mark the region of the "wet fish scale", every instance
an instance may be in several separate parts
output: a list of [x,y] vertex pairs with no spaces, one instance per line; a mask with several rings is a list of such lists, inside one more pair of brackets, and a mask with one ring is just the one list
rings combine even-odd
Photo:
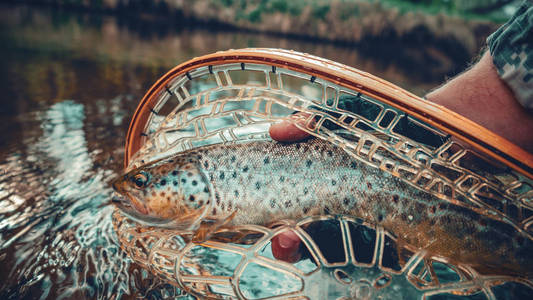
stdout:
[[[332,209],[345,199],[349,199],[347,207],[353,207],[364,189],[369,181],[374,181],[375,186],[381,186],[375,181],[384,181],[375,174],[369,174],[366,179],[362,180],[361,169],[353,169],[352,164],[359,165],[354,160],[342,151],[337,151],[337,157],[333,161],[326,151],[321,151],[324,144],[319,142],[279,146],[277,143],[260,143],[255,147],[246,147],[232,146],[210,149],[208,155],[203,155],[202,160],[210,166],[205,171],[213,178],[211,182],[213,190],[221,196],[221,204],[216,204],[218,210],[224,205],[224,211],[229,211],[229,203],[235,203],[233,209],[244,210],[247,214],[238,214],[233,221],[234,223],[245,224],[249,223],[262,224],[272,221],[269,215],[275,215],[279,217],[296,218],[304,216],[310,211],[322,213],[326,207]],[[236,157],[235,161],[224,159],[224,157]],[[238,177],[224,175],[238,172]],[[346,213],[344,207],[337,207],[343,210],[336,213]]]
[[[321,213],[325,211],[342,214],[353,214],[354,210],[358,211],[357,215],[376,221],[403,216],[409,220],[419,216],[419,211],[442,202],[416,190],[392,176],[358,162],[346,153],[321,141],[314,141],[289,145],[282,145],[275,143],[261,143],[253,147],[228,146],[210,149],[208,155],[203,155],[202,160],[211,166],[205,170],[209,174],[213,174],[211,182],[213,190],[221,196],[221,204],[216,204],[218,209],[224,205],[224,211],[229,211],[227,203],[236,203],[234,208],[245,211],[247,214],[238,214],[232,222],[240,224],[263,224],[271,221],[270,215],[274,215],[278,218],[299,218],[312,213]],[[236,179],[231,176],[215,176],[221,174],[232,173],[235,169],[241,173]],[[238,157],[233,163],[223,159],[230,156]],[[400,205],[394,205],[394,199],[402,199]]]
[[[128,196],[133,202],[142,203],[153,217],[172,218],[167,211],[175,212],[175,219],[207,206],[204,218],[223,220],[236,210],[230,224],[265,224],[282,219],[298,219],[308,215],[325,214],[347,214],[380,224],[398,236],[400,245],[406,243],[463,262],[468,262],[488,272],[505,269],[509,273],[529,273],[533,268],[533,253],[521,249],[532,249],[532,242],[527,238],[516,238],[522,235],[509,225],[479,214],[467,208],[458,206],[420,190],[387,173],[358,161],[341,149],[321,140],[312,140],[305,142],[286,144],[265,141],[243,144],[210,146],[179,154],[175,157],[142,167],[127,174],[120,184],[122,190],[129,190]],[[151,175],[149,182],[136,194],[131,187],[131,178],[141,171]],[[161,181],[172,182],[176,177],[172,174],[190,174],[197,185],[162,185]],[[173,195],[171,202],[159,196],[161,192]]]

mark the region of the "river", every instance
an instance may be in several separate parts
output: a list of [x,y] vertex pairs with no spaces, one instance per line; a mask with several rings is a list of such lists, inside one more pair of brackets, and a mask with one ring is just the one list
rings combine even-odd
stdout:
[[112,299],[163,298],[179,294],[179,290],[158,280],[129,260],[119,247],[111,222],[113,207],[110,203],[111,189],[108,183],[122,170],[125,136],[130,118],[140,98],[155,80],[175,65],[197,56],[231,48],[256,47],[286,48],[317,55],[356,67],[388,80],[420,95],[439,83],[449,71],[446,62],[437,61],[429,54],[434,48],[422,48],[407,44],[405,49],[389,46],[386,41],[375,41],[366,45],[339,45],[308,40],[241,32],[199,24],[165,22],[149,19],[55,10],[51,8],[1,5],[0,10],[0,54],[0,69],[2,97],[0,109],[0,242],[0,299]]

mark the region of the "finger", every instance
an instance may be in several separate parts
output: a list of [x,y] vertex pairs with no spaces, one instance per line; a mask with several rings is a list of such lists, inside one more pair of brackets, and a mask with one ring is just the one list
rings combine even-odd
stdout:
[[272,242],[271,246],[273,255],[276,259],[282,260],[290,263],[294,263],[298,261],[301,257],[300,247],[301,241],[297,235],[292,231],[288,231],[280,234],[272,238]]
[[285,142],[290,142],[299,141],[309,137],[308,133],[298,128],[295,124],[297,122],[304,125],[306,114],[302,113],[298,113],[291,116],[289,120],[284,120],[278,123],[271,125],[269,132],[271,137],[275,140]]

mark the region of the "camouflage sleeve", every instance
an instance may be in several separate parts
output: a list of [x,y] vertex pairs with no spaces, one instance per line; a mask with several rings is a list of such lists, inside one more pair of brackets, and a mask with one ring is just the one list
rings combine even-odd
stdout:
[[509,21],[488,37],[487,43],[495,65],[498,71],[499,75],[507,84],[511,89],[519,102],[528,109],[533,109],[533,6],[532,1],[526,0],[521,5],[517,11]]

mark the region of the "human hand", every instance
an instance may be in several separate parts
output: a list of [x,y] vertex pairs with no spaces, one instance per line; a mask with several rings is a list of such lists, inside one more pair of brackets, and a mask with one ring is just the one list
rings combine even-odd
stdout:
[[272,241],[271,247],[273,255],[276,259],[282,260],[290,263],[294,263],[300,260],[302,256],[302,252],[300,250],[301,241],[294,231],[287,231],[281,233],[273,238]]
[[311,135],[299,128],[294,124],[299,122],[303,124],[308,114],[300,112],[290,116],[288,120],[284,120],[278,123],[274,123],[269,129],[269,133],[271,137],[275,140],[282,142],[294,142],[303,140]]
[[430,101],[434,102],[460,114],[484,127],[505,138],[533,154],[533,114],[520,104],[511,90],[499,76],[489,51],[486,51],[478,63],[474,65],[469,69],[428,94],[426,98]]
[[[294,231],[286,231],[274,237],[271,245],[273,256],[277,259],[292,263],[299,261],[302,255],[300,248],[301,241]],[[303,122],[305,114],[301,113],[297,113],[289,117],[293,120],[286,120],[272,125],[269,130],[270,136],[275,140],[283,142],[294,142],[302,140],[310,136],[308,133],[298,128],[293,122]]]

